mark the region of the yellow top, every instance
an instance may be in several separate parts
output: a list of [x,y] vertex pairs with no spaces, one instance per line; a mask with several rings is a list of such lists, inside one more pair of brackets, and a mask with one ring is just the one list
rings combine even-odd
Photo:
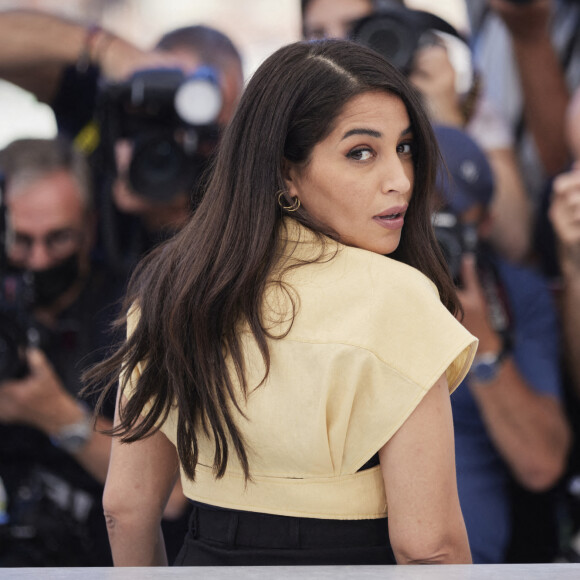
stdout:
[[[263,360],[248,329],[241,329],[250,391],[246,402],[240,397],[247,420],[238,415],[238,424],[247,444],[251,481],[246,482],[232,445],[225,476],[217,481],[212,472],[214,446],[199,430],[199,462],[194,483],[182,473],[183,493],[191,499],[221,507],[292,516],[338,519],[364,519],[386,517],[387,505],[380,466],[357,472],[393,435],[444,371],[451,391],[459,385],[470,367],[478,341],[443,307],[434,284],[414,268],[374,253],[328,241],[325,260],[291,269],[283,278],[295,299],[298,312],[288,333],[284,338],[267,340],[272,362],[266,383],[255,389],[264,376]],[[320,246],[310,232],[288,217],[285,221],[288,242],[281,266],[320,255]],[[272,329],[278,336],[288,330],[287,318],[275,313],[288,312],[288,297],[273,283],[265,298],[264,319],[272,321]],[[160,429],[176,445],[177,413],[172,413]],[[133,386],[140,372],[139,366],[131,377]]]

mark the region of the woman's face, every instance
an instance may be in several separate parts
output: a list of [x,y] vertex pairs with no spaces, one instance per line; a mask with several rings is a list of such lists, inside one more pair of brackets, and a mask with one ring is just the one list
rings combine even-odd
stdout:
[[302,205],[309,214],[338,233],[343,243],[382,254],[394,252],[399,243],[405,215],[412,195],[414,177],[413,140],[408,113],[401,99],[389,93],[376,91],[358,95],[349,101],[335,120],[330,134],[315,146],[306,164],[288,164],[287,185],[289,195],[298,197]]

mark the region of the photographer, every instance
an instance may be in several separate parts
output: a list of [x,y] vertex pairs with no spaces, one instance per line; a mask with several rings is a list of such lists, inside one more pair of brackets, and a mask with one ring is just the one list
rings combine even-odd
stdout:
[[572,153],[574,161],[568,169],[557,176],[549,185],[542,200],[542,211],[539,217],[537,237],[539,242],[537,250],[540,263],[552,281],[562,323],[564,384],[566,399],[566,409],[574,434],[573,445],[568,462],[566,496],[569,534],[563,547],[565,561],[577,562],[580,558],[580,350],[580,319],[578,307],[580,296],[580,225],[578,208],[580,204],[580,100],[580,89],[576,89],[566,116],[566,143]]
[[537,207],[548,179],[565,169],[570,161],[570,154],[564,139],[566,110],[570,97],[570,92],[580,85],[580,3],[576,0],[473,0],[466,3],[471,23],[475,59],[486,78],[484,93],[507,121],[515,142],[516,151],[531,201]]
[[[492,193],[492,176],[484,154],[466,134],[450,127],[436,127],[436,134],[449,174],[441,173],[438,188],[446,213],[436,215],[435,224],[440,239],[449,239],[450,230],[441,226],[443,218],[456,218],[458,224],[453,244],[441,244],[451,249],[449,262],[460,284],[458,294],[464,310],[463,323],[480,341],[477,355],[464,387],[452,396],[459,495],[475,563],[498,563],[517,560],[531,562],[552,561],[558,550],[558,529],[552,495],[548,493],[563,475],[570,443],[570,434],[562,406],[558,343],[559,333],[555,308],[545,281],[532,270],[514,266],[499,257],[486,242],[489,229],[488,208]],[[529,507],[525,502],[529,495],[538,500]],[[522,532],[527,543],[521,547]]]
[[481,87],[486,80],[473,65],[470,48],[466,39],[447,22],[427,12],[412,10],[405,7],[403,2],[395,0],[302,0],[303,33],[307,39],[328,36],[349,37],[372,47],[405,72],[424,97],[434,123],[457,126],[466,130],[486,152],[494,173],[495,189],[490,208],[492,217],[491,242],[510,261],[521,262],[528,253],[530,243],[531,209],[512,147],[513,141],[509,130],[486,98],[482,98]]
[[[144,102],[144,109],[155,109],[159,103],[156,98],[166,99],[175,93],[179,82],[169,72],[179,73],[185,78],[204,66],[212,68],[222,104],[211,124],[218,133],[231,116],[242,88],[243,78],[240,56],[229,39],[216,30],[201,26],[187,27],[167,34],[155,49],[148,51],[140,49],[98,26],[87,26],[45,13],[15,10],[0,13],[0,76],[30,91],[53,108],[60,133],[75,139],[76,144],[91,157],[95,170],[100,221],[98,249],[112,265],[126,274],[142,253],[180,227],[195,205],[190,197],[199,190],[199,180],[215,146],[215,138],[201,139],[195,156],[187,156],[186,163],[195,166],[197,175],[180,183],[176,191],[169,192],[169,186],[163,181],[147,183],[148,178],[157,179],[165,170],[160,164],[174,160],[162,158],[169,142],[162,141],[154,154],[140,166],[153,170],[162,167],[156,176],[153,171],[139,176],[156,195],[144,195],[132,180],[132,156],[136,138],[149,133],[149,119],[113,114],[125,109],[125,102],[116,102],[114,107],[102,106],[103,101],[110,104],[113,91],[124,88],[131,92],[133,80],[145,84],[146,93],[152,95],[152,103]],[[192,141],[181,123],[169,140],[173,152],[183,154],[186,148],[181,147],[184,133],[190,150]],[[136,133],[127,134],[121,129],[124,124],[137,125]],[[167,118],[152,118],[153,127],[158,126]]]
[[[94,427],[90,409],[78,399],[82,366],[97,361],[97,349],[105,347],[106,330],[115,313],[110,305],[119,295],[122,286],[105,270],[92,263],[90,256],[94,242],[96,223],[88,167],[84,158],[65,140],[23,139],[12,143],[0,153],[0,167],[5,177],[6,231],[2,232],[2,247],[6,252],[0,273],[3,291],[0,305],[2,342],[0,388],[0,475],[6,489],[9,522],[0,546],[0,566],[105,565],[110,561],[101,506],[102,485],[105,479],[110,452],[110,438],[99,432],[112,426],[110,418],[99,416]],[[9,292],[16,280],[17,292]]]
[[[203,191],[202,180],[208,168],[222,130],[233,113],[242,89],[243,77],[240,57],[230,40],[217,30],[199,25],[177,29],[163,35],[156,48],[173,57],[181,69],[163,69],[138,71],[125,82],[109,84],[102,89],[97,109],[97,119],[101,132],[101,155],[96,168],[104,180],[104,201],[112,199],[113,205],[103,205],[103,242],[109,262],[121,270],[126,269],[151,247],[179,230],[199,203]],[[125,260],[117,260],[120,252],[125,253]],[[141,95],[136,103],[135,94]]]

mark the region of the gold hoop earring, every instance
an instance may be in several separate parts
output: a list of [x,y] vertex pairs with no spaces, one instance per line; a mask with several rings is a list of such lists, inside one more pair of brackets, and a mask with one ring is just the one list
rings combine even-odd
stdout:
[[283,205],[282,201],[282,197],[286,194],[286,190],[281,190],[278,195],[278,203],[281,208],[286,211],[291,212],[297,211],[299,209],[301,204],[299,199],[296,197],[293,198],[293,202],[292,205],[288,206]]

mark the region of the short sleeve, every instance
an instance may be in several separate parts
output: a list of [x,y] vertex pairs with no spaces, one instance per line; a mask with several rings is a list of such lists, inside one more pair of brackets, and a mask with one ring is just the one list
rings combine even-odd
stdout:
[[[392,261],[385,270],[372,263],[365,307],[357,312],[363,322],[350,338],[351,343],[364,348],[364,352],[352,351],[348,355],[352,360],[345,359],[343,371],[336,373],[349,378],[339,388],[348,390],[349,408],[341,409],[344,433],[343,467],[347,472],[358,469],[391,438],[413,411],[433,385],[445,374],[450,392],[457,388],[467,374],[473,360],[478,342],[443,305],[434,284],[415,269]],[[354,364],[357,372],[348,372]]]
[[300,331],[306,338],[311,335],[328,342],[341,341],[363,348],[371,352],[388,367],[424,390],[429,389],[445,372],[451,392],[459,385],[469,370],[477,345],[477,339],[443,306],[434,283],[415,268],[385,257],[351,248],[348,254],[341,256],[341,263],[334,268],[335,278],[327,281],[327,286],[340,286],[340,292],[333,298],[330,292],[321,291],[314,298],[317,303],[307,303],[312,293],[302,293],[301,300],[308,313]]

